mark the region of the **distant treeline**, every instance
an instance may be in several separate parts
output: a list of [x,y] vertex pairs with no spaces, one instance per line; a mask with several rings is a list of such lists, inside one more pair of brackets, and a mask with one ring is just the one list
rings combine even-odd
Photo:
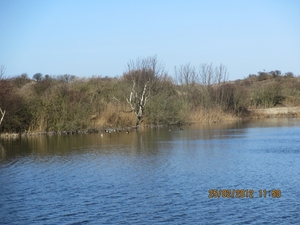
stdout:
[[168,124],[180,124],[188,122],[214,122],[249,117],[249,110],[255,108],[265,108],[277,106],[300,106],[300,78],[290,72],[283,74],[278,70],[253,74],[242,80],[228,81],[228,77],[226,67],[222,65],[203,64],[196,66],[186,64],[174,69],[176,76],[172,77],[165,72],[163,67],[156,57],[148,57],[129,62],[126,70],[120,78],[113,78],[97,76],[86,78],[79,78],[75,76],[68,75],[50,76],[39,73],[35,74],[31,78],[26,74],[8,78],[4,76],[5,67],[1,66],[0,81],[0,108],[6,112],[0,127],[0,132],[30,132],[73,131],[111,127],[118,128],[132,126],[139,123],[145,125]]

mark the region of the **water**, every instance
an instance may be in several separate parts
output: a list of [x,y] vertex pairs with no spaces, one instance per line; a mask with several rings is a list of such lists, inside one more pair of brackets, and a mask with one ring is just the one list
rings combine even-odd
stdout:
[[[142,129],[138,132],[105,134],[103,138],[98,134],[70,136],[39,137],[17,140],[1,140],[0,153],[0,216],[1,224],[297,224],[300,220],[300,119],[290,118],[288,119],[271,119],[229,124],[198,125],[186,126],[181,131],[178,127],[163,128]],[[233,190],[253,191],[253,197],[238,198]],[[227,198],[221,192],[228,189],[236,195]],[[266,196],[259,197],[259,190],[266,190]],[[209,196],[216,189],[221,195],[216,194]],[[274,197],[268,190],[276,190]]]

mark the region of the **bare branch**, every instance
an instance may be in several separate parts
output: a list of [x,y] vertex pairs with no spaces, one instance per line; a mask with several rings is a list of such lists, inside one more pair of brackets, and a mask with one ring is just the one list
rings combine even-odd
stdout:
[[130,94],[129,101],[126,97],[127,102],[130,104],[132,111],[134,111],[136,114],[135,108],[136,107],[134,107],[132,102],[133,102],[132,96],[134,95],[135,91],[135,82],[133,82],[133,86]]
[[4,74],[6,69],[4,65],[1,65],[0,68],[0,79],[4,78]]
[[0,107],[0,111],[2,115],[1,117],[0,124],[0,126],[2,122],[5,115],[5,111],[6,113],[5,109],[3,112],[1,108]]
[[117,101],[117,102],[121,102],[116,98],[113,94],[113,99]]

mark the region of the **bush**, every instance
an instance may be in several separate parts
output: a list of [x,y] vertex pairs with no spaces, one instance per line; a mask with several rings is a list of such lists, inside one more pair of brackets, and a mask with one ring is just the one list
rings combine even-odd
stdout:
[[[27,74],[7,79],[0,77],[0,106],[6,113],[0,131],[5,132],[44,131],[61,131],[65,130],[72,131],[84,129],[108,127],[121,127],[134,125],[137,118],[145,124],[177,124],[188,121],[218,121],[247,116],[249,107],[260,108],[274,107],[279,105],[296,106],[300,105],[300,78],[294,76],[290,71],[283,76],[279,70],[268,72],[260,72],[256,75],[250,75],[246,79],[233,82],[227,82],[227,69],[222,65],[215,67],[210,64],[201,64],[198,68],[187,64],[175,71],[177,83],[167,74],[156,57],[140,58],[135,62],[129,61],[127,71],[119,78],[99,77],[84,78],[80,79],[70,75],[53,76],[37,74],[33,77],[36,81],[29,79]],[[143,105],[142,116],[138,116],[133,112],[132,107],[139,109],[139,105]],[[130,96],[135,100],[128,104]],[[147,98],[146,104],[140,100]]]
[[1,132],[23,132],[28,129],[32,116],[28,110],[28,106],[24,100],[23,97],[18,94],[14,85],[11,80],[0,80],[0,105],[1,109],[6,111],[6,113],[1,126]]
[[267,83],[263,85],[256,87],[253,89],[251,94],[252,96],[251,101],[251,105],[257,108],[264,108],[273,107],[280,103],[283,98],[283,96],[281,96],[281,89],[279,84],[277,83],[271,82],[273,83]]

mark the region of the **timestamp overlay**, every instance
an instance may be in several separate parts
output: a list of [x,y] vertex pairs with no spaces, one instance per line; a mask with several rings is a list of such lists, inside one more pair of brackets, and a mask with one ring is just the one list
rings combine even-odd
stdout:
[[281,196],[281,189],[261,189],[257,190],[251,189],[209,189],[208,192],[208,198],[214,199],[219,198],[251,198],[249,199],[258,198],[280,198]]

